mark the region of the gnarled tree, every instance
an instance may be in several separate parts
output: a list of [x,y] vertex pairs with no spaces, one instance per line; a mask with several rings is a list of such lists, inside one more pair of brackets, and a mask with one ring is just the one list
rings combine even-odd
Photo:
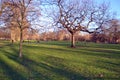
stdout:
[[110,19],[109,12],[109,7],[106,3],[98,4],[94,2],[92,1],[94,0],[56,0],[52,1],[54,2],[54,7],[56,6],[58,10],[56,10],[56,15],[54,11],[54,13],[56,20],[58,24],[58,26],[60,26],[67,29],[71,34],[71,47],[75,47],[75,38],[74,36],[76,32],[81,31],[92,33],[96,31],[97,29],[99,32],[100,27],[101,29],[105,23]]

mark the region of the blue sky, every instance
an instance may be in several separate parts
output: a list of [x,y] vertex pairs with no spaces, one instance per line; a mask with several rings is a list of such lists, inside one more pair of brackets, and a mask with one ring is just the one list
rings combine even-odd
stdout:
[[119,18],[120,20],[120,0],[97,0],[95,1],[101,2],[105,1],[106,2],[110,2],[110,7],[111,11],[118,13],[117,14],[117,18]]
[[120,19],[120,0],[110,0],[111,2],[111,6],[112,10],[117,12],[118,15],[117,15]]

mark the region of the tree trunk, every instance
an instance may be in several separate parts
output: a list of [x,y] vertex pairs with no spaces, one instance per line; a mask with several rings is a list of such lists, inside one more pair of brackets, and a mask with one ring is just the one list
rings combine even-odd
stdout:
[[74,33],[71,33],[71,47],[74,48],[75,48],[75,40]]
[[22,46],[23,37],[22,33],[23,35],[22,30],[20,30],[20,37],[19,50],[19,58],[22,58]]

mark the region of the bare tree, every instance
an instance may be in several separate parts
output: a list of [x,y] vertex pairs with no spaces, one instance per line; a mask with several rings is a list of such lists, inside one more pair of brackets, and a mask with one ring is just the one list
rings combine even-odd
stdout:
[[5,20],[10,27],[11,28],[16,28],[17,29],[18,27],[18,31],[15,32],[18,32],[20,36],[19,51],[19,57],[22,58],[22,50],[23,36],[23,32],[25,29],[30,27],[30,21],[32,21],[32,16],[34,16],[34,14],[32,14],[36,11],[34,11],[34,7],[32,6],[31,5],[33,0],[4,0],[4,4],[7,5],[6,10],[7,14],[4,15],[8,17],[5,19]]
[[91,0],[54,0],[54,6],[56,6],[58,10],[56,10],[56,15],[53,13],[55,16],[56,20],[58,24],[58,26],[60,26],[67,29],[71,34],[71,47],[75,47],[75,38],[74,36],[76,32],[81,31],[87,32],[89,33],[93,33],[93,31],[99,31],[99,29],[103,27],[104,24],[108,21],[110,17],[109,14],[109,9],[108,11],[109,6],[105,3],[99,4],[96,3]]

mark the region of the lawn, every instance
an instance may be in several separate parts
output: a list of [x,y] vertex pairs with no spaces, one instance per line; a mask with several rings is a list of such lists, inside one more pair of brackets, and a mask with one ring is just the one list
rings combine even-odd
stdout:
[[120,80],[120,44],[100,44],[92,43],[76,42],[77,46],[76,48],[72,48],[68,47],[70,46],[69,42],[62,42],[64,41],[58,42],[57,41],[34,43],[35,42],[29,43],[25,42],[23,45],[23,53],[24,57],[21,59],[18,58],[18,45],[17,43],[13,44],[13,45],[8,42],[3,41],[1,42],[0,43],[0,80],[99,80],[97,79],[102,80]]

